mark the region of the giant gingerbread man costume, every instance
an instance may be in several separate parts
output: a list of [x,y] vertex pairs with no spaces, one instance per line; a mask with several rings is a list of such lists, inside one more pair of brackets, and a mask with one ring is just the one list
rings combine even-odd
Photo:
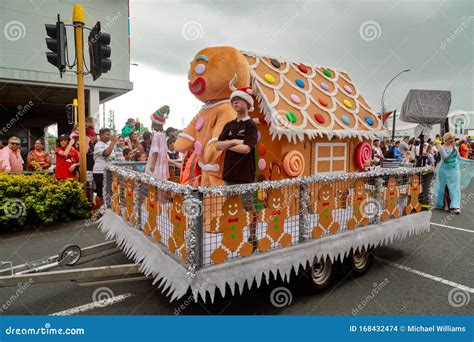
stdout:
[[247,62],[244,56],[236,49],[232,47],[223,46],[219,47],[211,47],[200,50],[193,59],[189,72],[189,88],[192,94],[205,104],[185,129],[179,136],[175,144],[175,150],[179,152],[184,153],[194,147],[196,153],[200,158],[199,164],[202,170],[201,186],[222,185],[223,152],[216,150],[215,144],[225,124],[235,118],[236,114],[229,101],[230,93],[229,83],[235,75],[238,81],[233,85],[237,88],[250,86],[250,76]]

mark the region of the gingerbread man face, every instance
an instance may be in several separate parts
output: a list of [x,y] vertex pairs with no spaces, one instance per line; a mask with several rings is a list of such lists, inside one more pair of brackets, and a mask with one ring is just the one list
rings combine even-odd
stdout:
[[319,190],[318,195],[318,199],[322,202],[330,202],[334,197],[334,191],[332,187],[328,185],[323,185]]
[[419,183],[419,179],[418,175],[413,175],[411,183],[413,184],[411,185],[415,188],[418,187]]
[[362,196],[365,192],[365,183],[361,180],[357,180],[355,184],[355,189],[354,187],[355,195],[358,196]]
[[388,185],[387,186],[390,191],[394,191],[396,187],[396,179],[392,177],[390,177],[388,181]]
[[221,46],[219,47],[213,47],[205,48],[199,51],[194,58],[191,63],[188,75],[189,83],[189,89],[199,100],[203,102],[220,99],[229,99],[231,92],[229,88],[229,83],[234,76],[237,76],[236,88],[246,87],[250,86],[250,75],[248,70],[249,66],[245,58],[237,49],[227,46]]
[[183,197],[179,194],[175,194],[175,195],[173,198],[173,210],[179,215],[184,214],[183,211]]
[[126,183],[126,190],[128,194],[131,194],[133,191],[133,182],[132,180],[128,180]]
[[283,208],[285,203],[284,202],[284,198],[283,193],[279,190],[273,190],[269,193],[268,202],[269,208],[275,210],[279,210]]
[[236,196],[232,196],[225,201],[222,208],[223,211],[225,216],[234,217],[232,216],[237,216],[242,213],[243,207],[243,205],[240,199]]
[[157,189],[154,187],[150,187],[148,190],[148,205],[151,210],[156,210],[156,214],[159,215],[161,214],[161,208],[157,203]]

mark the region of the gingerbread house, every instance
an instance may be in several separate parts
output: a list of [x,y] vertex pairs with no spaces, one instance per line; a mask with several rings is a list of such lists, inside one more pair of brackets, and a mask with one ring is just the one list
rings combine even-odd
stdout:
[[259,119],[258,170],[260,180],[272,178],[272,168],[277,162],[283,169],[282,178],[306,176],[323,173],[344,173],[362,170],[371,158],[370,140],[384,137],[388,135],[380,120],[367,103],[354,82],[345,71],[335,68],[297,63],[241,51],[248,62],[252,85],[258,104],[250,116]]

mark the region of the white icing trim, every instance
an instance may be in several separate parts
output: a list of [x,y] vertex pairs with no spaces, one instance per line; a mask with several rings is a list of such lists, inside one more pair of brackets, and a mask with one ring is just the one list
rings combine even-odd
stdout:
[[195,142],[195,138],[188,134],[184,133],[179,133],[178,136],[179,137],[185,138],[193,142]]
[[198,165],[200,166],[203,171],[216,171],[216,172],[220,170],[220,166],[217,164],[205,164],[200,161],[198,161]]
[[207,143],[206,146],[210,145],[210,144],[218,141],[218,137],[213,137],[215,138],[211,138]]
[[[304,63],[313,73],[305,74],[299,71],[297,64],[281,59],[277,59],[282,63],[286,63],[286,68],[281,70],[273,67],[265,60],[273,57],[244,52],[258,61],[250,69],[252,87],[256,95],[260,110],[269,125],[269,131],[274,141],[275,137],[279,139],[284,135],[292,142],[303,141],[306,137],[327,136],[330,140],[334,137],[343,138],[373,139],[388,136],[387,132],[381,129],[381,122],[372,110],[364,105],[358,99],[360,94],[355,82],[341,74],[346,72],[338,68],[326,67]],[[294,127],[286,118],[284,110],[275,110],[281,100],[302,114],[302,124]],[[281,80],[278,84],[272,85],[265,81],[256,71],[256,66],[260,64],[260,60],[271,70],[277,72]],[[306,101],[304,106],[299,106],[285,96],[280,90],[286,82],[296,91],[298,96],[304,96]],[[331,121],[328,125],[323,126],[317,123],[307,111],[312,102],[318,110],[328,114]],[[304,79],[308,82],[308,90],[300,88],[292,83],[286,75],[290,66]],[[320,105],[317,99],[312,96],[313,87],[330,98],[332,104],[331,108]],[[349,116],[353,115],[353,125],[346,125],[334,115],[338,106]],[[315,78],[317,74],[333,85],[333,92],[328,92],[321,88],[316,82]],[[335,97],[340,90],[353,103],[353,110],[346,107]],[[365,118],[359,116],[361,107],[369,113],[374,120],[374,127],[365,123]],[[338,83],[339,79],[344,80],[354,89],[354,94],[347,94]],[[274,91],[274,100],[270,104],[267,96],[262,90],[262,85]],[[333,78],[327,77],[319,68],[329,69],[333,74]],[[305,129],[309,123],[317,129]],[[360,125],[368,131],[358,131]],[[335,129],[336,123],[341,129]]]

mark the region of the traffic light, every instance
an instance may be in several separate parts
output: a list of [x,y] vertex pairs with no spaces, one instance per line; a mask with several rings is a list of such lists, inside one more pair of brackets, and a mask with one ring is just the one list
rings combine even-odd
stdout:
[[102,73],[106,73],[111,70],[111,62],[110,58],[111,54],[111,46],[110,48],[111,36],[107,33],[101,32],[100,20],[96,25],[92,28],[88,38],[88,42],[90,59],[91,72],[94,81],[98,79],[102,74]]
[[65,27],[63,22],[59,21],[59,17],[56,24],[45,24],[46,32],[50,38],[45,38],[47,47],[51,52],[46,52],[48,62],[52,64],[57,67],[60,72],[61,76],[66,69],[66,53],[67,43],[66,32]]

